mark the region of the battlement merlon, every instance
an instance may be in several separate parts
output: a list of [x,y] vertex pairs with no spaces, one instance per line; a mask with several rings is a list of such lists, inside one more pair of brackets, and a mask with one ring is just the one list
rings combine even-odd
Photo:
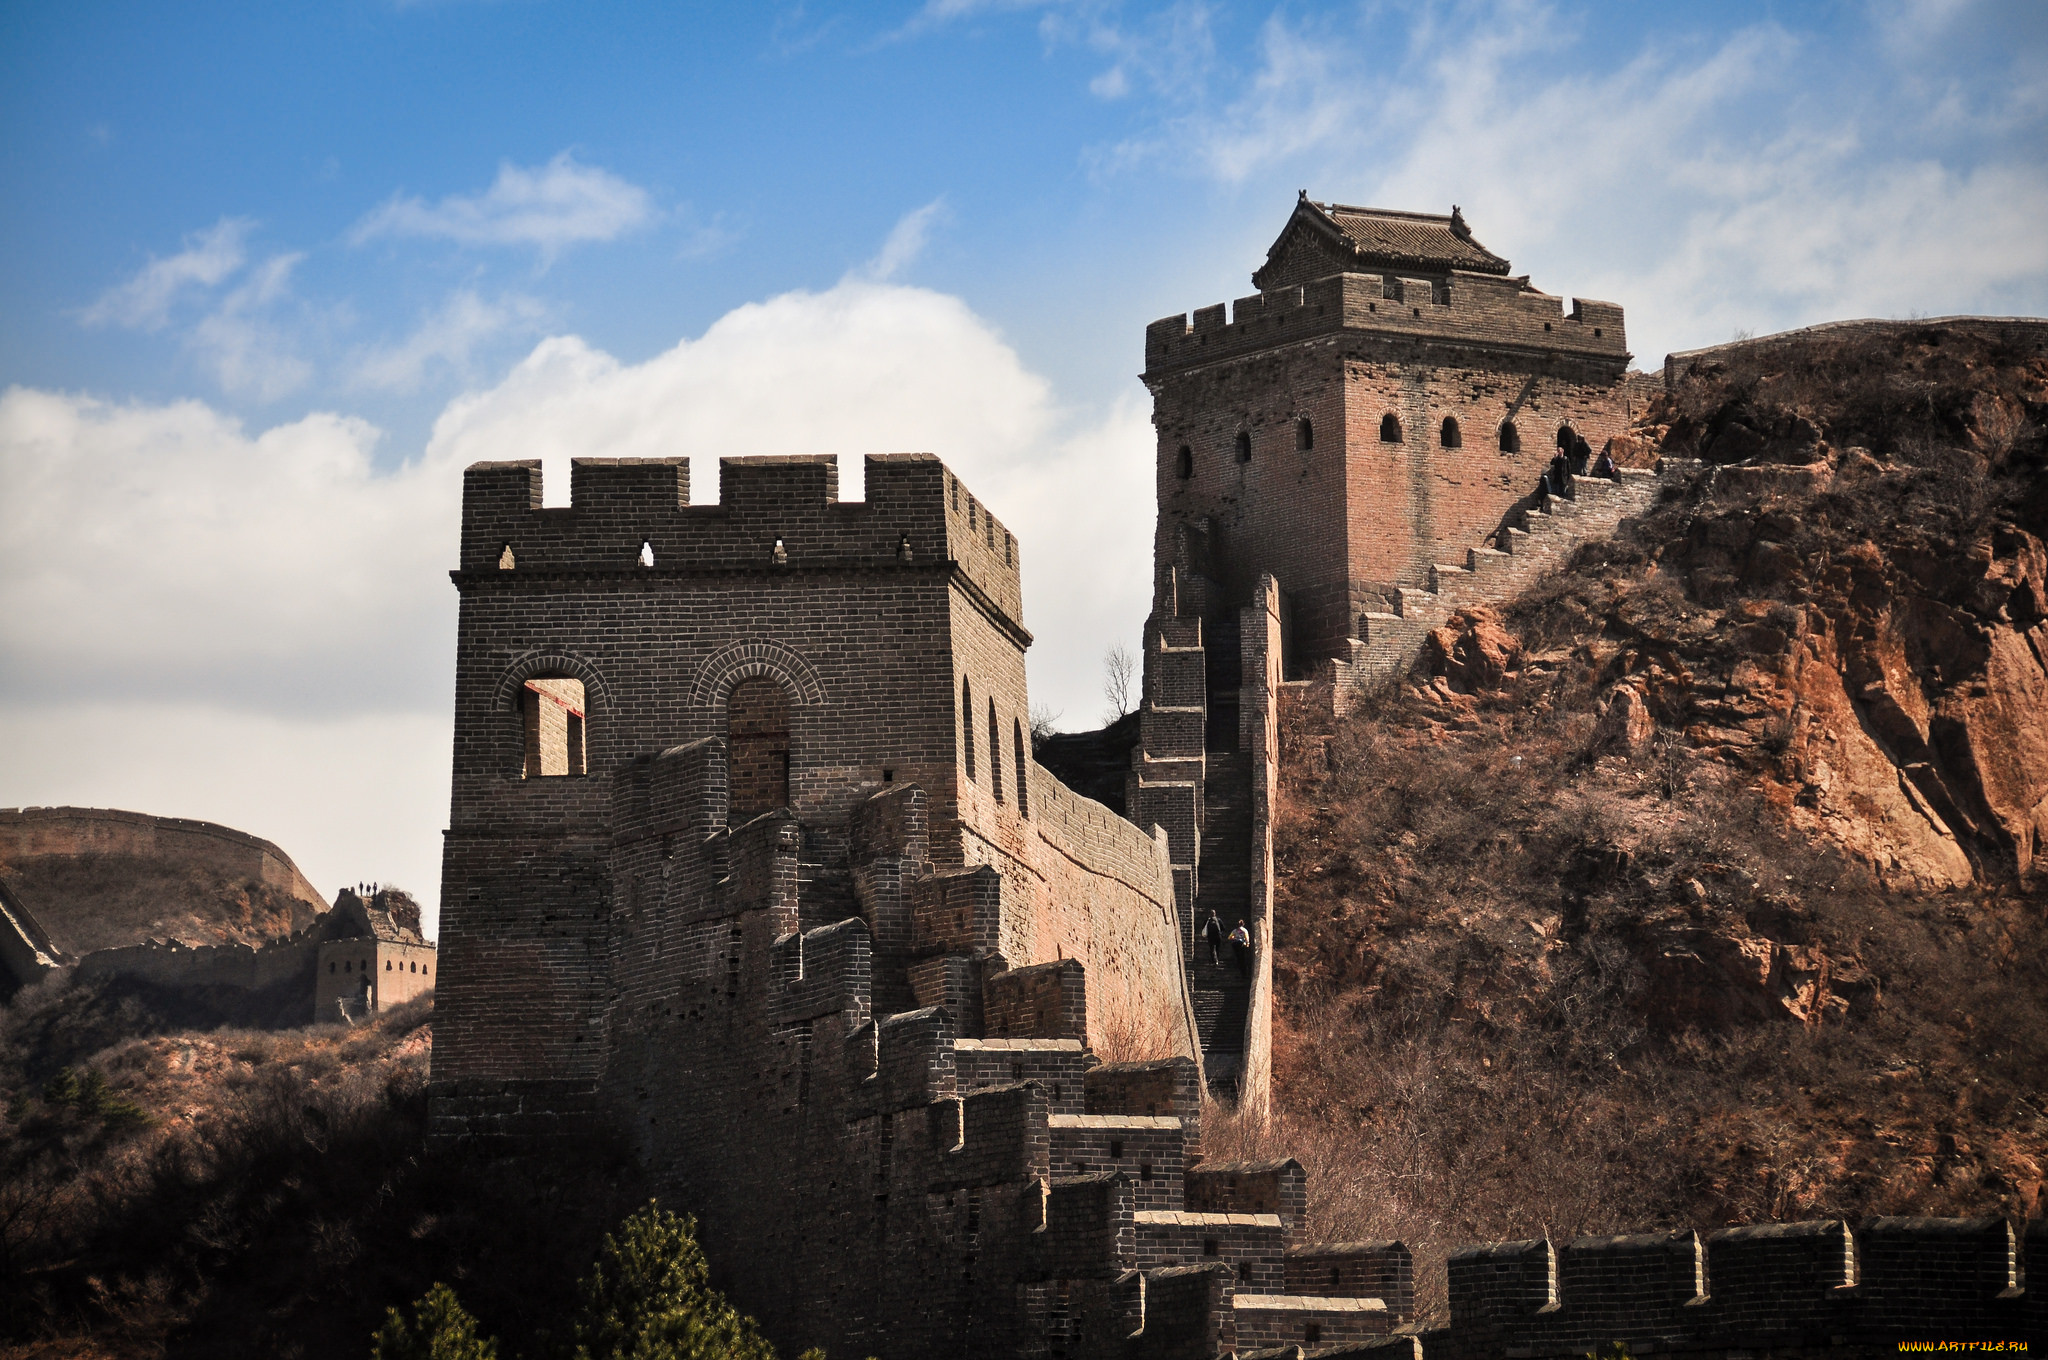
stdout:
[[1525,275],[1508,279],[1464,270],[1434,277],[1344,273],[1241,298],[1229,309],[1223,303],[1159,320],[1147,326],[1145,379],[1149,382],[1175,371],[1313,337],[1365,335],[1578,360],[1621,375],[1628,362],[1622,307],[1612,303],[1576,298],[1568,311],[1562,298],[1531,288]]
[[867,456],[865,501],[839,501],[837,458],[829,455],[720,458],[720,504],[692,505],[688,458],[572,460],[571,505],[543,508],[540,461],[478,462],[465,469],[459,586],[512,584],[524,575],[555,572],[670,575],[867,570],[910,571],[952,568],[1014,625],[1022,643],[1021,545],[938,457],[924,452]]

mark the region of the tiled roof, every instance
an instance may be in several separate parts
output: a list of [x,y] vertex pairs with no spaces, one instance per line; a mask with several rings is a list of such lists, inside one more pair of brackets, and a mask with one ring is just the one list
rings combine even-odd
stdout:
[[1317,206],[1352,242],[1361,255],[1405,264],[1413,263],[1506,274],[1510,262],[1490,252],[1473,237],[1456,210],[1449,216],[1322,204]]
[[1509,261],[1487,250],[1473,235],[1456,207],[1449,216],[1316,202],[1303,196],[1269,256],[1269,269],[1275,265],[1294,232],[1305,230],[1322,237],[1329,247],[1352,254],[1351,267],[1362,273],[1403,268],[1436,271],[1463,270],[1502,275],[1508,273]]

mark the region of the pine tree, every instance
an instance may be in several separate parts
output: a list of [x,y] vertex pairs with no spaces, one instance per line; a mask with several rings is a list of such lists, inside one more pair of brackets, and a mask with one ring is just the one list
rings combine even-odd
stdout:
[[439,1282],[412,1305],[410,1321],[396,1308],[387,1309],[386,1319],[373,1338],[372,1360],[497,1360],[497,1341],[478,1336],[476,1319],[463,1308],[453,1290]]
[[583,1307],[575,1328],[575,1360],[776,1360],[773,1348],[760,1336],[755,1324],[709,1286],[708,1264],[694,1236],[695,1220],[664,1211],[652,1201],[605,1238],[591,1272],[579,1283]]

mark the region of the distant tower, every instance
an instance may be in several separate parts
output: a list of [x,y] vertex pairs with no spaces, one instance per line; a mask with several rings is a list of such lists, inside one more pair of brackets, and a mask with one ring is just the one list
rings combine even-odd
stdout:
[[[1477,241],[1457,208],[1448,216],[1319,204],[1303,195],[1253,280],[1261,292],[1149,325],[1144,379],[1154,398],[1157,500],[1154,609],[1146,630],[1146,699],[1125,802],[1134,821],[1168,827],[1210,1083],[1262,1106],[1270,974],[1271,794],[1278,776],[1274,722],[1282,679],[1320,679],[1320,694],[1339,705],[1369,669],[1353,665],[1371,623],[1403,612],[1403,593],[1430,590],[1438,563],[1457,565],[1505,541],[1507,525],[1533,505],[1562,429],[1598,449],[1625,428],[1624,377],[1629,360],[1619,306],[1579,299],[1567,310]],[[1212,911],[1225,931],[1246,918],[1257,938],[1250,966],[1209,964],[1200,936]]]
[[1303,197],[1252,280],[1261,292],[1237,301],[1229,318],[1221,304],[1148,326],[1144,379],[1153,394],[1157,447],[1157,562],[1162,570],[1190,551],[1223,590],[1222,606],[1242,605],[1261,573],[1281,582],[1289,673],[1303,675],[1315,659],[1338,655],[1362,612],[1388,609],[1400,587],[1424,588],[1434,562],[1460,562],[1534,492],[1560,426],[1569,425],[1597,449],[1626,425],[1618,386],[1629,361],[1620,306],[1579,299],[1568,312],[1475,239],[1457,209],[1445,216],[1319,204]]

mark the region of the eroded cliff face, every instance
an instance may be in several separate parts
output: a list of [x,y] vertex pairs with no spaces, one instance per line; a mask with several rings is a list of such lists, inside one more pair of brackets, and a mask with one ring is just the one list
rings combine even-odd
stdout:
[[[1689,537],[1656,556],[1685,592],[1674,628],[1644,630],[1625,608],[1614,612],[1624,634],[1579,642],[1571,654],[1598,666],[1611,685],[1602,703],[1665,724],[1694,746],[1751,773],[1793,827],[1837,841],[1889,878],[1935,888],[2030,878],[2048,828],[2048,613],[2042,542],[2029,531],[2003,524],[1950,556],[1914,564],[1942,570],[1939,593],[1908,577],[1874,542],[1856,542],[1812,571],[1779,539],[1800,537],[1797,517],[1783,509],[1731,505],[1708,491]],[[1632,740],[1646,741],[1652,731],[1638,718]],[[1701,595],[1725,597],[1719,609],[1701,603]],[[1746,593],[1761,584],[1774,595]]]
[[[1510,611],[1510,626],[1599,669],[1610,703],[1642,707],[1659,724],[1751,776],[1792,827],[1843,845],[1890,881],[1930,888],[2029,882],[2048,835],[2048,551],[2041,540],[2041,414],[2048,404],[2048,359],[1974,336],[1932,331],[1696,363],[1635,430],[1670,455],[1705,459],[1693,496],[1583,556],[1576,569],[1591,579],[1559,582]],[[1891,444],[1880,457],[1859,441]]]

